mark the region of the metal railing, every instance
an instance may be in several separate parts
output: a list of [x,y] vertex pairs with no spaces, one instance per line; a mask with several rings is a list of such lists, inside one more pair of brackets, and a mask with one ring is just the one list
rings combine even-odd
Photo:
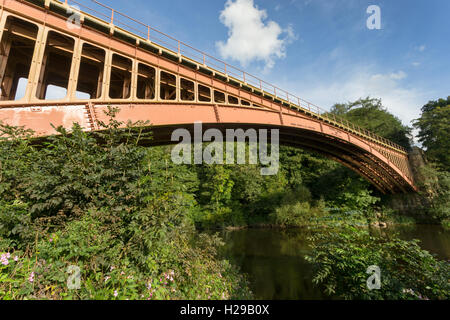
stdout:
[[226,77],[230,77],[250,87],[255,90],[259,90],[265,95],[273,96],[274,100],[279,100],[300,111],[308,112],[338,127],[344,128],[368,139],[402,152],[407,153],[405,148],[397,144],[366,129],[354,124],[343,118],[329,112],[312,103],[286,91],[259,78],[210,55],[150,26],[96,0],[64,0],[63,1],[53,0],[72,7],[77,6],[84,13],[97,18],[105,22],[121,29],[152,43],[154,43],[165,49],[168,49],[179,56],[203,65],[221,73]]

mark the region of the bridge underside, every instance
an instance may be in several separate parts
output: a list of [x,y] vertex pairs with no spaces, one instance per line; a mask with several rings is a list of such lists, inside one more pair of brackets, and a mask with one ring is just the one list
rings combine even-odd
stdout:
[[[280,129],[280,145],[291,146],[318,153],[340,163],[366,179],[380,191],[384,194],[391,194],[412,192],[415,190],[402,182],[402,177],[395,175],[394,171],[371,154],[353,145],[337,140],[331,140],[328,136],[321,134],[298,128],[289,128],[282,126],[270,126],[262,124],[209,123],[202,123],[203,132],[209,129],[216,129],[220,130],[225,138],[227,129],[241,129],[245,130],[250,129]],[[159,126],[153,128],[153,138],[150,145],[168,145],[176,143],[171,140],[172,132],[176,129],[183,128],[189,131],[192,137],[194,137],[194,124]]]

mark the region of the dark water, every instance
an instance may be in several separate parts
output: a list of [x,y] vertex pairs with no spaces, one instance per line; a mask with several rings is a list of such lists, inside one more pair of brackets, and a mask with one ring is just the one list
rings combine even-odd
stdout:
[[[226,244],[223,253],[224,257],[240,267],[242,272],[246,273],[250,282],[250,286],[257,299],[271,300],[282,299],[290,300],[319,299],[330,299],[312,284],[312,271],[311,267],[304,258],[305,254],[309,251],[307,235],[303,230],[250,229],[228,232],[224,232],[222,236]],[[419,225],[413,226],[392,228],[381,231],[391,233],[397,232],[401,238],[406,240],[417,239],[421,240],[421,247],[436,255],[441,259],[450,260],[450,231],[446,230],[439,226]]]

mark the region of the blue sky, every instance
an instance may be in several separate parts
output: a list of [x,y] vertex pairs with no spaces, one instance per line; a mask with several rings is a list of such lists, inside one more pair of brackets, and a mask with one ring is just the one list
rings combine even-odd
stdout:
[[[326,109],[337,102],[353,101],[360,97],[370,96],[382,99],[385,106],[406,124],[419,116],[421,107],[428,101],[450,96],[450,24],[448,18],[450,11],[450,0],[369,0],[285,0],[281,1],[265,0],[182,0],[160,1],[136,0],[121,1],[117,0],[101,0],[106,4],[137,18],[164,32],[260,77]],[[369,30],[365,24],[370,15],[366,11],[371,4],[381,8],[381,30]]]

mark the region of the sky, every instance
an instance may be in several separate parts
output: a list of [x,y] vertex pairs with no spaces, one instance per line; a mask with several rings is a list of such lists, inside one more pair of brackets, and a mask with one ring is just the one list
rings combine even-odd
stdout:
[[[450,96],[450,24],[448,18],[450,11],[450,0],[280,0],[173,0],[169,1],[141,0],[102,0],[100,1],[144,22],[161,31],[244,70],[326,109],[337,103],[345,103],[363,97],[381,98],[385,107],[407,125],[420,116],[420,108],[429,101]],[[380,29],[368,29],[367,20],[374,21],[373,11],[368,12],[368,7],[374,5],[380,8]]]

